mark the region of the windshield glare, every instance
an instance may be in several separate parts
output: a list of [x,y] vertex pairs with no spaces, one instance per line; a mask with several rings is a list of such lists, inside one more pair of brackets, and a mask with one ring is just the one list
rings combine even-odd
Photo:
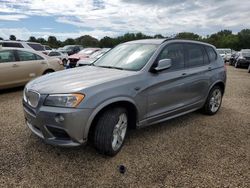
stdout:
[[116,47],[103,56],[93,64],[96,66],[103,66],[126,69],[127,70],[137,71],[143,68],[153,54],[157,48],[158,45],[152,44],[123,44]]

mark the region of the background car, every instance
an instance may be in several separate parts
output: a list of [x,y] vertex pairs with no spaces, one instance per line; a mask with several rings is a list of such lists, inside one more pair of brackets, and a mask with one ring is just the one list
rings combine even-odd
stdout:
[[47,53],[45,49],[44,46],[39,43],[33,42],[17,41],[8,41],[0,40],[0,46],[4,47],[3,48],[7,47],[16,48],[22,48],[29,49],[44,53],[44,54],[48,54]]
[[77,62],[82,59],[87,58],[88,58],[94,53],[101,50],[101,48],[86,48],[82,50],[76,54],[69,56],[67,64],[67,68],[72,68],[76,67]]
[[51,73],[55,71],[63,70],[64,68],[60,59],[54,58],[49,57],[41,53],[31,50],[20,48],[2,48],[0,51],[0,89],[10,88],[13,87],[25,85],[26,83],[32,79],[45,74]]
[[235,65],[235,68],[243,67],[247,67],[247,69],[250,63],[250,49],[244,49],[240,51],[238,58],[237,58],[234,67]]
[[45,51],[48,53],[52,51],[53,50],[50,46],[46,45],[44,45]]
[[69,45],[65,46],[62,48],[60,48],[57,50],[63,53],[67,53],[68,55],[72,55],[76,53],[77,53],[83,49],[83,47],[79,45]]
[[68,59],[68,54],[67,53],[63,53],[59,51],[52,51],[48,53],[48,56],[59,58],[63,63],[64,66],[66,66]]
[[239,56],[239,52],[235,51],[236,52],[233,52],[229,60],[229,65],[233,65],[233,67],[236,61]]
[[92,63],[98,59],[110,50],[112,48],[102,48],[101,50],[97,51],[91,55],[90,54],[89,58],[85,58],[81,59],[77,62],[76,66],[82,66],[87,65]]
[[229,62],[230,58],[232,54],[232,50],[229,48],[217,48],[217,50],[222,58],[224,59],[224,62]]

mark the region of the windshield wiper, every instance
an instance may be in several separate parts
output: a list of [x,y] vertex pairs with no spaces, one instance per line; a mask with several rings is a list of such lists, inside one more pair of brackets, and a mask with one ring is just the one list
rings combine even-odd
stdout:
[[112,69],[125,70],[124,68],[111,66],[97,66],[99,67]]

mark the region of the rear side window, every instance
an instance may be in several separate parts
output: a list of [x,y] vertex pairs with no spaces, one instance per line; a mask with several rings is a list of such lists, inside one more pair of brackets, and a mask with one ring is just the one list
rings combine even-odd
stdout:
[[5,51],[0,51],[0,63],[11,62],[15,62],[16,61],[15,56],[13,50],[3,50]]
[[4,47],[9,47],[20,48],[24,48],[21,43],[13,42],[4,42],[0,44]]
[[60,53],[56,52],[51,52],[47,55],[52,56],[60,56]]
[[187,62],[187,67],[193,67],[200,66],[204,65],[206,59],[206,61],[208,61],[207,56],[204,52],[203,46],[202,45],[192,44],[185,44],[186,49],[187,53],[187,57],[186,64]]
[[17,51],[18,56],[20,61],[30,61],[44,59],[36,54],[30,52],[22,51]]
[[44,51],[44,47],[40,44],[32,43],[27,43],[31,48],[37,51]]
[[167,46],[163,49],[163,50],[159,56],[158,61],[164,59],[171,59],[172,61],[172,65],[170,69],[171,70],[176,70],[184,68],[184,52],[183,45],[181,44],[171,44]]
[[212,62],[216,60],[217,59],[217,55],[215,51],[212,47],[206,46],[205,48],[207,52],[210,62]]

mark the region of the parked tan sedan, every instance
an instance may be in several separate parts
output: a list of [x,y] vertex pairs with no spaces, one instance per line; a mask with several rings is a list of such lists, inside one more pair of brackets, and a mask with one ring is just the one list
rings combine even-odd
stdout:
[[0,89],[10,88],[13,87],[25,85],[28,81],[39,76],[56,71],[63,70],[64,68],[62,64],[62,61],[56,58],[52,58],[45,55],[41,53],[34,51],[25,49],[9,48],[0,48]]

